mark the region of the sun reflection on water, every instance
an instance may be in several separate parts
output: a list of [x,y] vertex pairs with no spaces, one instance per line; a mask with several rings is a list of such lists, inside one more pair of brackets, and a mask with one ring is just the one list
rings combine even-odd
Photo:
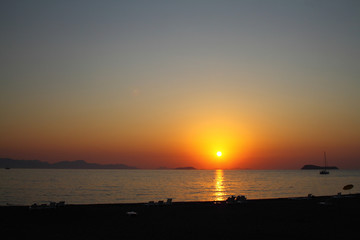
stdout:
[[226,194],[224,188],[223,182],[224,178],[223,173],[224,175],[223,170],[219,169],[215,171],[215,201],[221,201],[225,200]]

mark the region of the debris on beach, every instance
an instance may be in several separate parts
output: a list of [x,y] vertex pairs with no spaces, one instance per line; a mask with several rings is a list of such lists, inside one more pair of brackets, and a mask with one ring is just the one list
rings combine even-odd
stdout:
[[125,213],[129,216],[137,216],[137,212],[133,211],[130,211]]
[[234,196],[228,197],[226,201],[227,204],[242,203],[246,202],[247,198],[243,195],[240,195],[236,197]]
[[148,206],[159,206],[168,205],[172,205],[172,198],[168,198],[166,202],[162,201],[164,200],[159,200],[159,201],[155,203],[154,201],[150,201],[147,203],[145,204]]
[[55,202],[51,202],[48,204],[39,204],[35,203],[30,206],[29,209],[32,210],[36,210],[49,209],[53,209],[61,207],[64,207],[65,205],[65,201],[61,201],[57,203]]

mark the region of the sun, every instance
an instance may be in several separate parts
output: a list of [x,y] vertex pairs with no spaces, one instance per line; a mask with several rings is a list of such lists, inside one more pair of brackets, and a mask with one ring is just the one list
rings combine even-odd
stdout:
[[222,152],[220,151],[219,151],[216,153],[218,157],[221,157],[222,156]]

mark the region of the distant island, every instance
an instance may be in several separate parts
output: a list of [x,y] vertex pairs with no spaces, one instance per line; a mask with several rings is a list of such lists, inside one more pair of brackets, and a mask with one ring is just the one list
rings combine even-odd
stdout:
[[[303,170],[320,170],[325,168],[323,166],[311,165],[305,165],[300,169]],[[326,169],[338,170],[339,168],[335,166],[330,166],[326,167]]]
[[196,168],[192,167],[179,167],[174,169],[178,170],[196,170]]
[[122,164],[103,164],[89,163],[83,160],[71,161],[63,161],[55,163],[49,163],[44,161],[34,160],[17,160],[6,158],[0,158],[0,168],[21,168],[54,169],[138,169],[135,167],[129,166]]
[[196,168],[192,167],[181,167],[171,168],[165,167],[161,166],[163,167],[158,167],[157,170],[197,170]]

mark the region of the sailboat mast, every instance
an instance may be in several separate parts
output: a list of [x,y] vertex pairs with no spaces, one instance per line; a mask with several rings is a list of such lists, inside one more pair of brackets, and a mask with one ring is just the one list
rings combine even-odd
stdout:
[[326,170],[327,168],[326,153],[324,150],[324,161],[325,163],[324,168],[321,172],[320,170],[320,174],[328,174],[330,173]]

